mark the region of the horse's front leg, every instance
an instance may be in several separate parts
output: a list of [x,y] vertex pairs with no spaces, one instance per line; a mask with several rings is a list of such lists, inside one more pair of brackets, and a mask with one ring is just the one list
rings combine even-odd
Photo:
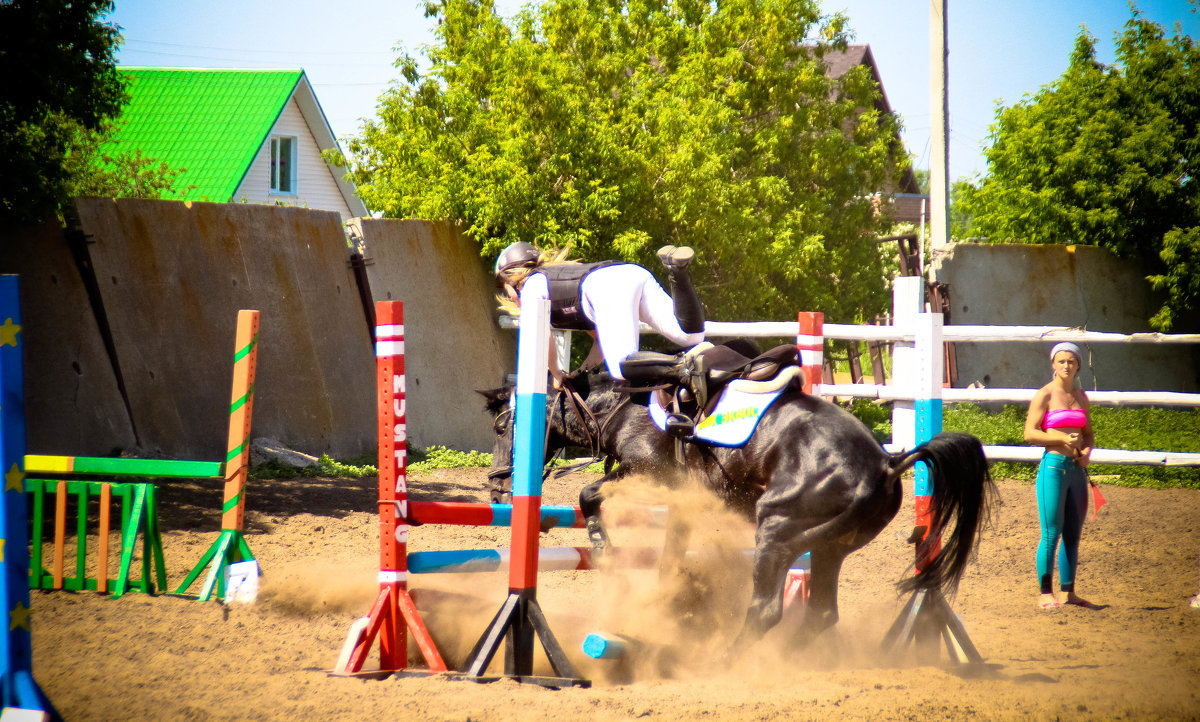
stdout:
[[683,566],[690,537],[691,525],[676,508],[669,506],[662,554],[659,565],[660,580],[680,570]]
[[581,513],[585,520],[588,538],[592,548],[593,554],[602,554],[611,545],[601,515],[601,506],[603,499],[600,487],[607,481],[607,476],[586,486],[581,490],[579,498]]
[[625,467],[619,466],[599,480],[584,487],[580,492],[579,501],[580,510],[585,522],[589,540],[594,554],[603,554],[611,545],[601,514],[601,507],[603,500],[602,488],[604,484],[617,481],[628,473]]

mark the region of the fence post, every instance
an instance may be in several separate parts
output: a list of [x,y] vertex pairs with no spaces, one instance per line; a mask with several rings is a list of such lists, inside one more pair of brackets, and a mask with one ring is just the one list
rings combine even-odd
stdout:
[[509,640],[505,661],[505,674],[520,681],[541,681],[532,675],[535,635],[541,642],[547,658],[556,675],[555,682],[587,686],[589,682],[578,678],[574,668],[551,631],[536,597],[540,511],[546,428],[548,357],[551,342],[549,300],[539,300],[523,305],[519,329],[515,419],[513,439],[514,455],[509,592],[505,601],[467,657],[463,674],[473,678],[481,678],[502,642]]
[[365,623],[352,625],[347,642],[335,673],[350,674],[361,671],[374,642],[378,637],[380,669],[389,672],[408,668],[407,640],[410,631],[431,672],[445,672],[447,667],[436,647],[407,587],[408,495],[406,471],[407,447],[406,418],[405,344],[403,305],[401,301],[378,301],[375,306],[375,336],[378,436],[378,501],[380,540],[379,593]]
[[[942,404],[943,354],[942,337],[943,315],[939,313],[920,313],[915,328],[915,352],[917,364],[917,382],[914,387],[915,405],[915,444],[925,443],[942,431],[943,411]],[[925,527],[924,539],[932,533],[940,537],[940,530],[931,529],[930,516],[930,504],[932,493],[929,466],[920,462],[915,468],[914,498],[916,515],[915,525]],[[916,566],[918,573],[924,568],[926,558],[936,555],[940,549],[940,543],[935,537],[935,543],[924,550],[928,557],[922,559],[921,545],[917,545]]]
[[823,312],[799,312],[798,317],[799,326],[796,342],[804,375],[803,392],[818,397],[821,392],[823,369]]
[[[913,333],[923,306],[924,279],[918,277],[903,277],[895,279],[893,291],[893,303],[894,325],[899,332]],[[920,377],[921,370],[914,341],[896,340],[893,351],[893,384],[900,389],[922,388]],[[892,444],[900,448],[911,449],[916,445],[916,413],[914,401],[894,400],[892,414]]]

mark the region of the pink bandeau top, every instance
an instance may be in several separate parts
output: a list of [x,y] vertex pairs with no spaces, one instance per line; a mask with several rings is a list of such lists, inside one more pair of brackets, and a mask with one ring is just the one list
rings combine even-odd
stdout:
[[1048,430],[1054,428],[1082,428],[1086,426],[1087,422],[1087,416],[1084,410],[1080,409],[1060,409],[1058,410],[1050,410],[1046,412],[1043,423],[1043,429]]

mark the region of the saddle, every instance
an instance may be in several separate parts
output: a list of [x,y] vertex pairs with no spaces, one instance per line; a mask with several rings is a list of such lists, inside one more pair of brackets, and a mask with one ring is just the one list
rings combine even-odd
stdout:
[[[621,364],[622,372],[633,388],[654,392],[663,408],[671,410],[667,422],[667,431],[681,440],[691,436],[698,421],[709,412],[725,387],[734,381],[763,382],[766,388],[786,370],[798,367],[798,350],[793,344],[783,344],[761,354],[754,342],[744,339],[735,339],[719,345],[705,342],[682,354],[675,355],[652,352],[638,352],[626,358]],[[789,371],[787,381],[799,374]]]

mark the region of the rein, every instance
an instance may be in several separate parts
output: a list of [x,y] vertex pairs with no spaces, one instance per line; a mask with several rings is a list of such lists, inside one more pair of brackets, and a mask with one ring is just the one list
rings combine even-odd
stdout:
[[[600,447],[603,434],[607,420],[601,422],[567,379],[563,389],[559,390],[554,407],[561,416],[564,433],[567,428],[567,418],[566,405],[568,400],[576,416],[580,421],[586,441],[586,447],[592,455],[591,459],[564,467],[555,471],[556,477],[571,473],[601,460],[603,454]],[[596,433],[591,432],[594,426]],[[553,421],[553,412],[550,420]]]

